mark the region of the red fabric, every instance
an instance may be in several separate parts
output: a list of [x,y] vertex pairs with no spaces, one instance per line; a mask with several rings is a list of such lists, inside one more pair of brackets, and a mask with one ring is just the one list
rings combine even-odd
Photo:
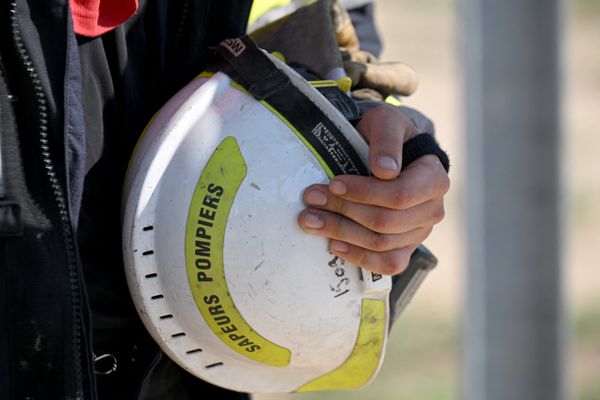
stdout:
[[98,36],[113,29],[127,20],[138,10],[138,0],[70,0],[70,4],[72,13],[75,33],[90,37]]

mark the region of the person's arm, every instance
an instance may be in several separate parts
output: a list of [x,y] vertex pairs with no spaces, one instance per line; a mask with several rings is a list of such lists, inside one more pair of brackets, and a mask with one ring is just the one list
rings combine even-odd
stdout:
[[380,106],[366,113],[357,128],[369,143],[369,166],[373,175],[369,177],[347,175],[335,177],[328,185],[311,185],[304,193],[304,200],[308,207],[299,216],[299,225],[305,232],[329,238],[329,247],[334,254],[374,272],[389,275],[402,272],[408,264],[411,254],[419,244],[429,236],[434,225],[444,218],[443,198],[451,186],[448,175],[437,155],[427,155],[420,157],[401,170],[403,144],[419,133],[402,112],[392,106]]

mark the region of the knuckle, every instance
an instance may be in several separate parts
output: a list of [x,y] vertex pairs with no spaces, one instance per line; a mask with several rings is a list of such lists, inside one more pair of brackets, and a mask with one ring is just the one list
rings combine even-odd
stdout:
[[333,211],[338,214],[345,215],[346,215],[347,209],[346,205],[346,201],[336,196],[334,196],[332,200],[333,200],[332,203]]
[[425,240],[428,236],[429,237],[433,230],[433,227],[428,227],[424,229],[424,236],[422,240],[421,241]]
[[389,236],[384,234],[378,233],[374,233],[371,237],[369,242],[369,248],[375,251],[380,251],[378,252],[389,250],[390,242]]
[[445,217],[445,209],[443,205],[443,203],[441,206],[437,207],[432,217],[433,221],[433,224],[436,224],[441,222]]
[[404,251],[399,251],[389,257],[386,261],[383,266],[383,275],[396,275],[402,272],[407,268],[410,258],[410,254]]
[[354,262],[355,264],[367,269],[370,270],[372,269],[370,265],[368,256],[366,252],[367,251],[357,251],[354,255]]
[[371,110],[367,113],[371,115],[368,117],[378,119],[384,116],[389,114],[394,113],[395,110],[391,108],[391,106],[387,104],[383,103],[384,104],[380,104]]
[[326,223],[325,225],[330,236],[336,238],[341,236],[343,232],[344,220],[343,216],[336,214],[331,215],[327,215],[329,216],[325,219]]
[[448,175],[443,169],[443,167],[442,166],[443,174],[441,174],[439,185],[439,189],[440,193],[445,194],[449,191],[451,184],[450,179]]
[[406,265],[402,263],[395,261],[393,262],[388,262],[384,264],[382,274],[385,275],[396,275],[404,271],[406,267]]
[[367,200],[378,196],[378,189],[375,184],[374,186],[372,180],[368,179],[363,180],[361,184],[355,187],[354,195],[358,201],[362,202]]
[[312,184],[311,184],[304,189],[304,193],[308,192],[309,191],[314,189],[321,190],[323,186],[322,184],[314,183]]
[[407,208],[407,204],[409,204],[410,198],[411,196],[409,192],[406,188],[401,188],[399,185],[393,192],[392,208],[397,209],[403,209]]
[[390,213],[382,210],[380,210],[374,213],[370,221],[370,228],[374,231],[380,233],[392,233],[395,223],[394,219],[391,217]]
[[431,178],[430,180],[433,184],[436,190],[441,193],[446,193],[450,188],[450,179],[448,174],[445,170],[441,162],[437,156],[433,155],[427,155],[422,158],[422,166],[427,169],[427,173]]
[[427,239],[432,232],[433,231],[433,227],[432,226],[420,229],[418,233],[415,237],[415,243],[413,243],[415,246],[421,243],[426,239]]

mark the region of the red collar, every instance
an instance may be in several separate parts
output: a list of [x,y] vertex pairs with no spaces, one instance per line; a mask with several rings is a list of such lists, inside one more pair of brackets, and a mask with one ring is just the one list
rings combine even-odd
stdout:
[[113,29],[127,20],[138,10],[138,0],[70,0],[70,3],[73,19],[75,33],[85,36],[92,37],[98,36]]

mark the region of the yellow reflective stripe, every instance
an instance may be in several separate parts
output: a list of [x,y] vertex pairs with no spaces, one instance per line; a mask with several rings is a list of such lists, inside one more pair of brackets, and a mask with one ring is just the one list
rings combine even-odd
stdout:
[[336,82],[341,91],[345,93],[347,93],[351,88],[352,84],[352,80],[350,77],[346,76],[337,80]]
[[363,299],[362,304],[361,319],[357,341],[349,358],[339,367],[333,371],[313,380],[299,388],[296,392],[348,389],[357,389],[367,384],[377,370],[383,350],[387,326],[386,319],[386,305],[383,300]]
[[229,214],[239,187],[246,175],[247,167],[234,137],[227,137],[218,146],[208,161],[195,188],[188,213],[186,228],[185,247],[185,261],[191,291],[198,309],[209,327],[227,346],[249,359],[272,366],[287,366],[291,358],[291,352],[287,349],[277,345],[264,338],[247,323],[237,309],[230,294],[225,275],[223,259],[223,242]]
[[325,87],[336,86],[345,93],[351,88],[352,82],[351,78],[346,76],[336,80],[319,80],[309,81],[310,85],[317,88],[320,87]]
[[234,88],[252,97],[252,96],[243,86],[236,82],[232,80],[231,81],[230,85]]
[[285,57],[281,52],[277,51],[274,51],[270,53],[272,54],[272,55],[281,61],[285,63],[286,61]]
[[207,71],[203,71],[195,77],[197,78],[195,79],[202,78],[211,78],[214,76],[215,72]]
[[388,95],[385,100],[386,103],[396,106],[402,106],[403,103],[397,98],[391,95]]
[[314,87],[322,87],[337,86],[337,82],[333,80],[312,80],[314,81],[309,81],[309,84]]
[[261,16],[272,9],[284,6],[291,3],[291,0],[255,0],[253,2],[249,16],[248,23],[249,25],[253,23]]

